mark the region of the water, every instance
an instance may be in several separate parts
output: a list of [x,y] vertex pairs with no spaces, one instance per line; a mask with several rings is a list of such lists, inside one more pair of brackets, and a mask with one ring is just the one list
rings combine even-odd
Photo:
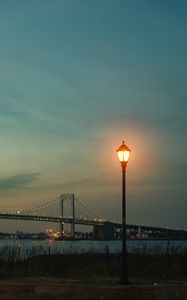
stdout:
[[[119,241],[92,241],[88,240],[80,241],[64,241],[42,240],[0,240],[0,257],[7,257],[11,255],[15,257],[22,258],[30,257],[36,255],[52,254],[75,253],[120,253],[121,251],[122,242],[118,240]],[[164,254],[169,250],[170,253],[186,253],[187,249],[187,240],[183,241],[175,240],[169,241],[165,240],[160,241],[156,240],[131,240],[127,242],[127,247],[128,253],[136,253],[159,254]]]

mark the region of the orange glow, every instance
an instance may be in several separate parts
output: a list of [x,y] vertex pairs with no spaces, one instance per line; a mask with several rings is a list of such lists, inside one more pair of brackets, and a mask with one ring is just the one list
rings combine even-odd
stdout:
[[127,163],[129,159],[131,150],[124,144],[124,140],[122,144],[117,150],[116,150],[118,154],[119,161],[121,162],[125,162]]

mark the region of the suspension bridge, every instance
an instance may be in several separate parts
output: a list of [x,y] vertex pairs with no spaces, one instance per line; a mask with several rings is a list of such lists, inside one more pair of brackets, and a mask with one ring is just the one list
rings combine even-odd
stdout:
[[[73,194],[61,194],[61,195],[52,200],[46,202],[34,207],[21,210],[14,212],[0,213],[0,219],[23,221],[43,222],[60,223],[61,238],[63,239],[64,235],[64,224],[71,224],[71,238],[75,240],[75,225],[80,225],[93,226],[93,238],[96,239],[107,240],[118,239],[121,237],[122,225],[118,223],[111,222],[105,218],[99,217]],[[133,225],[127,224],[126,228],[127,230],[127,237],[134,239],[139,238],[153,238],[160,238],[187,239],[187,231],[180,229],[173,229],[163,228],[155,226],[139,225]],[[58,212],[60,211],[59,215],[56,211],[53,216],[51,215],[44,215],[43,211],[45,210],[55,208],[53,207],[58,207]]]

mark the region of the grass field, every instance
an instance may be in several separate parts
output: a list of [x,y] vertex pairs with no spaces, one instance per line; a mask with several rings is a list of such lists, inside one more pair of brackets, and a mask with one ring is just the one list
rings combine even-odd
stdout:
[[[41,255],[35,256],[25,259],[15,259],[14,255],[11,255],[5,259],[0,257],[0,279],[12,278],[33,277],[53,277],[80,280],[80,279],[87,280],[94,278],[104,280],[111,280],[115,281],[118,280],[120,272],[120,254],[109,254],[85,253],[83,254],[71,254]],[[187,257],[186,253],[182,254],[165,254],[149,255],[145,253],[128,254],[128,272],[130,280],[137,282],[141,281],[146,282],[153,281],[159,282],[163,281],[166,282],[171,280],[178,281],[187,281]]]

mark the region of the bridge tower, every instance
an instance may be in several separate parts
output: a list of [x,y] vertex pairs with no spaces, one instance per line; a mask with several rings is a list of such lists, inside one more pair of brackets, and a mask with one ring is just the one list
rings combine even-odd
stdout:
[[[64,211],[64,202],[63,195],[60,195],[60,199],[61,211],[61,215],[63,219]],[[60,225],[61,238],[63,239],[64,235],[64,222],[61,222]]]
[[[74,240],[75,236],[75,198],[74,194],[68,195],[69,196],[64,198],[64,196],[62,193],[60,196],[60,201],[61,213],[62,219],[64,216],[64,202],[65,200],[69,201],[69,203],[71,211],[71,216],[72,214],[71,219],[72,217],[71,224],[71,236]],[[64,222],[61,222],[60,225],[61,238],[63,239],[64,235]]]
[[[62,219],[64,215],[64,196],[62,195],[60,195],[60,199],[61,213]],[[64,237],[64,222],[62,222],[60,223],[60,227],[61,239],[65,238]]]
[[72,195],[72,216],[71,231],[71,236],[74,240],[75,236],[75,197],[73,193]]

